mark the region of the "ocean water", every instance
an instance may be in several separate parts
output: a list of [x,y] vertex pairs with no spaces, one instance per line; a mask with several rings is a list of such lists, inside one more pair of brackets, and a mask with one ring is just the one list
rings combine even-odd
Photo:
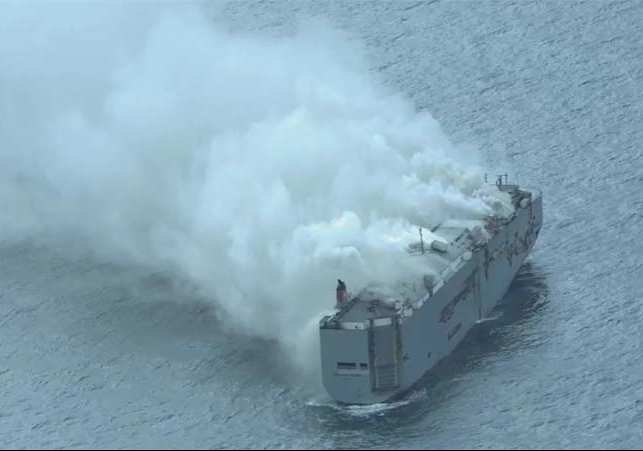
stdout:
[[499,318],[472,331],[460,348],[416,389],[396,404],[364,407],[339,407],[289,366],[276,343],[240,335],[217,317],[216,310],[182,281],[147,268],[103,259],[69,237],[4,238],[0,242],[0,448],[393,448],[631,448],[643,447],[643,238],[643,3],[634,1],[503,1],[362,2],[244,1],[212,4],[213,18],[233,30],[287,34],[302,15],[324,18],[364,42],[372,70],[436,118],[453,141],[481,149],[490,172],[509,173],[511,180],[543,190],[545,222],[538,243],[508,293]]

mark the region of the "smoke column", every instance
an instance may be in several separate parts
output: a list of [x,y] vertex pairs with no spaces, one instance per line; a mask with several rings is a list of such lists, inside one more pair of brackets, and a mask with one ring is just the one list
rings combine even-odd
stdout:
[[409,101],[385,87],[370,70],[357,43],[328,26],[306,23],[295,33],[281,38],[239,35],[223,31],[195,5],[103,2],[40,3],[3,1],[0,5],[0,228],[4,240],[28,237],[39,232],[73,234],[92,248],[126,260],[176,271],[194,282],[238,332],[278,340],[303,368],[314,368],[318,358],[317,320],[333,307],[336,278],[345,279],[351,292],[373,280],[386,283],[432,271],[406,255],[405,248],[418,239],[417,226],[431,227],[448,218],[474,218],[507,208],[505,199],[485,185],[474,156],[455,149],[430,114],[416,112]]

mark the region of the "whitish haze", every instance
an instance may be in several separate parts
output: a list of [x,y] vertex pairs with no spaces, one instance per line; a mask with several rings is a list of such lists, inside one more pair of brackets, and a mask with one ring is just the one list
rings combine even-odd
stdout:
[[295,352],[297,362],[310,369],[317,360],[317,320],[334,305],[335,280],[340,276],[353,292],[371,280],[394,282],[399,276],[431,271],[407,260],[404,249],[417,238],[417,224],[430,227],[447,218],[480,217],[501,206],[492,189],[481,190],[483,179],[473,156],[454,149],[430,115],[417,113],[408,101],[384,88],[368,69],[358,44],[327,26],[307,23],[295,34],[282,38],[230,34],[220,29],[196,7],[153,5],[147,2],[79,2],[44,4],[1,2],[0,7],[0,224],[5,239],[23,238],[44,228],[48,233],[75,234],[96,250],[127,260],[180,271],[198,286],[238,331],[275,339]]

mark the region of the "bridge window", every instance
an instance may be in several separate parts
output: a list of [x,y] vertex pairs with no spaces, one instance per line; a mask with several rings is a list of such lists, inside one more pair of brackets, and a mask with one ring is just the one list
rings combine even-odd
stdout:
[[357,368],[357,364],[356,363],[338,362],[337,365],[337,369],[340,370],[354,370]]

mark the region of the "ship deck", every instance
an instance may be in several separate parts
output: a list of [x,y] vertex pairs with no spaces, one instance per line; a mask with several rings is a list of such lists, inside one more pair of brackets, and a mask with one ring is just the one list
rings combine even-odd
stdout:
[[[400,281],[393,287],[379,287],[375,284],[365,287],[344,306],[338,309],[329,321],[341,326],[360,328],[367,319],[390,318],[404,311],[409,305],[419,301],[426,295],[428,290],[425,277],[431,278],[434,293],[453,275],[467,252],[483,244],[492,234],[486,229],[487,219],[473,219],[471,220],[449,220],[427,232],[424,239],[411,244],[408,249],[409,255],[424,260],[425,267],[430,268],[430,273],[422,277]],[[541,196],[538,190],[522,190],[516,185],[503,184],[498,188],[508,194],[515,209],[525,194],[534,198]],[[505,218],[501,218],[498,226],[502,227],[502,221],[511,221],[516,213],[512,214]],[[433,240],[437,240],[449,245],[432,247]]]
[[[472,233],[477,226],[484,230],[485,220],[451,220],[444,223],[430,231],[428,240],[423,243],[419,240],[409,246],[408,253],[414,258],[423,259],[427,267],[431,268],[434,286],[447,279],[461,261],[462,255],[476,245]],[[357,323],[372,319],[392,317],[407,303],[415,302],[425,296],[428,290],[422,277],[400,281],[393,287],[379,287],[375,283],[364,288],[359,292],[337,313],[333,319],[345,323]],[[449,244],[444,252],[431,248],[432,239],[438,239]]]

